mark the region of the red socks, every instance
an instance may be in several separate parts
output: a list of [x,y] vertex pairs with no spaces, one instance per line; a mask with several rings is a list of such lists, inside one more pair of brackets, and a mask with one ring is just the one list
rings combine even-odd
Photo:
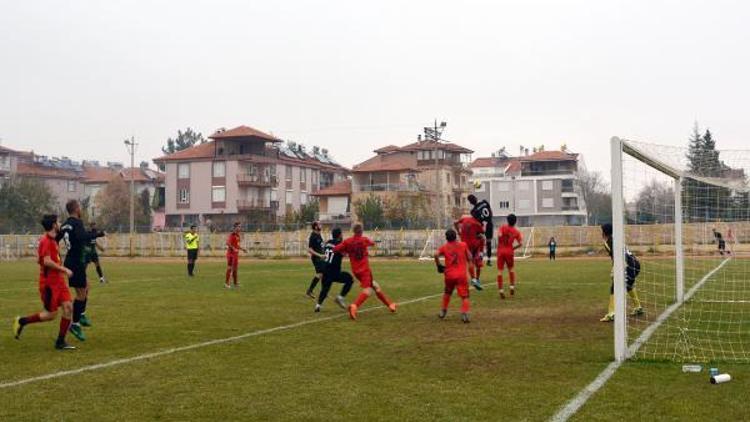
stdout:
[[32,315],[31,315],[22,319],[23,326],[24,325],[33,323],[37,323],[41,321],[40,315],[37,313]]
[[382,290],[376,290],[376,294],[379,300],[387,306],[390,306],[392,302],[391,301],[383,292]]
[[447,310],[450,302],[451,296],[450,294],[444,293],[442,299],[442,309]]
[[476,274],[475,270],[473,266],[470,266],[469,268],[469,272],[471,279],[475,279],[476,278],[475,274]]
[[470,309],[470,302],[468,297],[466,298],[462,298],[461,311],[461,313],[468,313]]
[[59,338],[64,338],[69,329],[69,328],[71,324],[71,320],[63,317],[60,321],[59,336]]
[[238,272],[236,267],[234,270],[233,268],[232,275],[234,284],[237,285],[238,283]]
[[476,278],[479,279],[480,277],[481,272],[481,268],[479,267],[477,267],[476,270]]
[[502,274],[501,274],[497,276],[497,281],[498,289],[502,290],[503,288],[503,278]]
[[363,292],[359,294],[359,295],[355,301],[354,304],[355,305],[359,308],[368,298],[369,296],[365,293]]
[[226,271],[225,282],[225,284],[229,285],[230,275],[232,271],[229,267]]

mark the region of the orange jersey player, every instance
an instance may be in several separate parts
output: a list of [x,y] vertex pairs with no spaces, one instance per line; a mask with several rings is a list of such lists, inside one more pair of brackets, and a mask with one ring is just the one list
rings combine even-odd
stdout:
[[370,238],[363,236],[363,228],[362,224],[358,223],[353,226],[354,235],[346,239],[334,247],[334,252],[349,256],[353,274],[360,283],[360,287],[363,289],[354,303],[350,305],[348,309],[350,318],[356,321],[358,309],[374,292],[377,296],[388,308],[392,312],[396,312],[396,303],[393,302],[385,295],[380,286],[373,278],[372,272],[369,265],[368,252],[368,247],[376,245]]
[[230,277],[233,279],[234,287],[239,287],[238,278],[238,269],[239,253],[240,251],[247,252],[247,250],[241,247],[241,226],[239,222],[236,222],[233,227],[233,231],[229,234],[226,242],[227,250],[226,256],[227,258],[227,266],[225,280],[225,288],[232,288],[230,281]]
[[500,297],[505,300],[505,294],[503,288],[503,270],[506,265],[508,268],[510,283],[510,295],[513,296],[515,292],[516,275],[514,269],[514,259],[515,249],[519,248],[522,244],[522,235],[515,225],[518,218],[513,214],[507,215],[507,223],[500,228],[498,232],[498,251],[497,262],[499,273],[497,277],[497,281]]
[[58,335],[55,345],[55,349],[62,350],[76,349],[67,344],[65,338],[71,324],[73,308],[71,295],[64,276],[70,277],[73,273],[61,264],[56,238],[60,228],[56,215],[45,215],[41,221],[46,233],[40,238],[37,252],[38,264],[40,268],[39,289],[44,311],[24,317],[16,317],[13,324],[13,331],[15,339],[19,339],[22,331],[26,325],[55,319],[59,307],[63,307],[63,313],[60,323]]
[[[444,290],[441,310],[439,314],[439,318],[443,319],[447,316],[447,311],[453,291],[456,290],[458,295],[462,300],[461,309],[461,318],[464,323],[470,322],[469,315],[470,306],[468,281],[467,274],[467,263],[472,261],[473,257],[466,243],[457,241],[457,237],[456,232],[452,229],[448,229],[445,234],[447,242],[438,249],[434,256],[435,261],[439,272],[444,274]],[[440,256],[444,257],[445,265],[441,264],[440,260]]]
[[483,253],[486,243],[484,236],[485,229],[481,222],[472,216],[466,215],[454,223],[454,227],[460,235],[461,241],[466,244],[473,257],[469,267],[469,273],[471,277],[471,284],[478,290],[483,290],[480,279],[483,263]]

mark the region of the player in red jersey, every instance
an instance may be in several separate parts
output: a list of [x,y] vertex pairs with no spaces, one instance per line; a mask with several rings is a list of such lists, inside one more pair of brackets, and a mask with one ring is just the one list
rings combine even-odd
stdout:
[[39,289],[42,302],[45,310],[41,312],[32,314],[26,317],[16,317],[13,324],[13,333],[15,338],[19,340],[22,331],[27,324],[49,321],[56,318],[58,308],[62,306],[63,314],[60,323],[58,337],[55,344],[55,348],[61,350],[76,349],[67,343],[65,338],[71,324],[73,310],[71,294],[64,278],[72,276],[72,271],[62,265],[56,239],[60,226],[55,215],[45,215],[41,221],[46,233],[39,239],[38,252],[38,263],[40,268]]
[[374,292],[377,296],[388,308],[392,312],[396,312],[396,303],[392,302],[384,293],[378,283],[374,281],[368,258],[368,247],[376,245],[370,238],[363,236],[363,228],[362,224],[358,223],[353,226],[354,235],[346,239],[334,248],[334,252],[349,256],[353,274],[360,282],[360,287],[363,289],[353,304],[350,305],[348,309],[350,318],[356,321],[358,309]]
[[226,242],[227,250],[226,256],[227,258],[227,267],[225,279],[225,288],[232,288],[230,281],[230,277],[231,275],[235,287],[239,287],[238,278],[238,269],[239,253],[240,251],[247,252],[247,250],[240,245],[241,238],[240,236],[241,226],[239,222],[235,222],[233,227],[233,231],[229,235]]
[[497,277],[497,281],[500,297],[505,300],[505,295],[503,287],[503,270],[507,264],[510,280],[510,295],[513,296],[515,292],[516,275],[514,269],[514,258],[515,250],[522,246],[522,235],[515,225],[517,221],[517,217],[513,214],[507,215],[507,223],[500,228],[498,232],[498,251],[497,262],[499,273]]
[[486,243],[484,235],[484,225],[472,216],[466,215],[454,223],[454,227],[461,237],[461,241],[466,244],[473,257],[469,267],[469,273],[471,277],[471,283],[478,291],[483,289],[480,281],[481,269],[483,266],[483,253]]
[[[462,300],[461,311],[461,318],[464,323],[470,323],[469,314],[470,307],[468,282],[467,275],[467,263],[472,261],[473,257],[467,245],[463,242],[456,241],[457,235],[454,229],[448,229],[445,234],[447,242],[438,249],[434,256],[434,259],[439,273],[444,273],[444,280],[445,286],[442,303],[442,307],[438,318],[445,319],[448,307],[453,291],[456,290],[458,295]],[[440,260],[440,256],[444,257],[445,265],[441,264]]]

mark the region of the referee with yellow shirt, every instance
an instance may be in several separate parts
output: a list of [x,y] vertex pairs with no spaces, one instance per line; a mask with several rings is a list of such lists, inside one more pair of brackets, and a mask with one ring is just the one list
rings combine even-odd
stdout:
[[185,242],[185,246],[187,251],[187,266],[188,274],[191,278],[194,274],[195,262],[197,260],[200,241],[199,236],[196,230],[196,225],[190,225],[190,231],[184,235]]

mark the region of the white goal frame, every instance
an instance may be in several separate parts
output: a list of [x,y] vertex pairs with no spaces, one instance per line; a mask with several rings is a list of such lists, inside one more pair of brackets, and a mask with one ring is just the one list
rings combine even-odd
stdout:
[[[685,177],[682,172],[648,156],[618,137],[611,137],[612,219],[613,227],[613,269],[615,305],[614,336],[614,352],[616,361],[621,362],[633,356],[644,342],[645,343],[661,324],[701,287],[704,282],[728,261],[726,260],[695,285],[686,297],[684,286],[684,248],[682,236],[683,225],[681,188]],[[674,186],[675,275],[675,302],[663,312],[651,326],[645,330],[629,349],[627,342],[627,321],[625,271],[625,203],[623,183],[623,157],[624,153],[673,178]]]

